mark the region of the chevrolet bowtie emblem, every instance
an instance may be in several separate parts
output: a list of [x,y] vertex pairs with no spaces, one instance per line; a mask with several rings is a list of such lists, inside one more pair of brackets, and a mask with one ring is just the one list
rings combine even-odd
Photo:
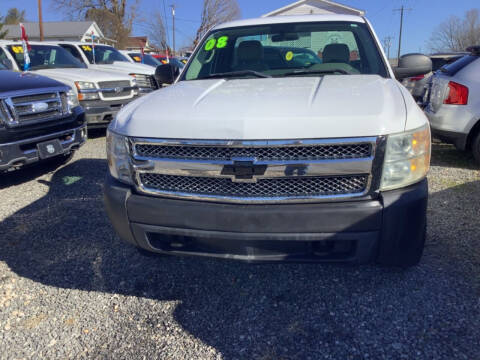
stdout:
[[265,174],[268,165],[256,165],[251,161],[234,161],[233,165],[225,165],[222,170],[222,175],[228,175],[232,177],[232,181],[237,182],[256,182],[256,176],[261,176]]

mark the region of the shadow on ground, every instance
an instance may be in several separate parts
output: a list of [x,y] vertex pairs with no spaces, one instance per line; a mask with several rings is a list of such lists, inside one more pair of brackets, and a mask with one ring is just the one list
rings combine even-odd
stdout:
[[453,168],[473,169],[479,169],[480,171],[480,166],[476,163],[471,152],[467,151],[461,151],[456,149],[454,145],[443,143],[439,141],[435,140],[432,144],[432,151],[431,166],[445,166]]
[[[188,332],[221,352],[225,359],[242,358],[317,358],[333,354],[331,358],[347,358],[346,354],[358,354],[357,358],[364,358],[363,354],[369,354],[370,358],[399,358],[402,353],[408,358],[453,358],[461,354],[471,358],[480,351],[478,340],[479,317],[478,302],[480,270],[478,204],[466,214],[459,205],[468,198],[480,196],[480,182],[472,183],[431,195],[429,233],[425,255],[421,265],[409,270],[362,266],[286,264],[252,265],[236,262],[193,258],[143,257],[132,247],[122,242],[115,236],[103,210],[101,189],[106,168],[105,160],[78,160],[58,170],[51,181],[48,194],[0,223],[0,258],[17,274],[48,286],[136,296],[158,300],[179,300],[174,314],[175,320]],[[150,320],[153,332],[158,320],[153,316]],[[460,307],[465,318],[460,319],[455,307]]]

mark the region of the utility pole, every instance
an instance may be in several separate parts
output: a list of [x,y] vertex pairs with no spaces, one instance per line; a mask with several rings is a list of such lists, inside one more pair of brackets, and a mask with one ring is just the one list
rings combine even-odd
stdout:
[[175,4],[170,5],[170,6],[172,9],[172,38],[173,46],[172,53],[174,57],[175,55]]
[[38,0],[38,11],[39,29],[40,41],[44,41],[43,25],[42,10],[42,0]]
[[403,22],[404,12],[412,10],[413,9],[404,9],[406,8],[402,5],[403,6],[399,9],[395,9],[394,11],[399,11],[400,13],[400,24],[399,41],[398,50],[397,61],[399,60],[401,52],[402,30],[403,32]]
[[387,59],[390,59],[390,53],[391,43],[393,39],[393,37],[392,36],[388,36],[383,39],[383,44],[385,49],[387,53]]

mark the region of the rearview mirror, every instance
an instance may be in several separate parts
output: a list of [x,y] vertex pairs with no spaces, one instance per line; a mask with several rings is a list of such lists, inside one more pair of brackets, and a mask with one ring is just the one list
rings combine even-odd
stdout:
[[430,58],[422,54],[407,54],[400,57],[399,62],[397,67],[393,69],[395,76],[398,80],[402,80],[410,77],[427,74],[432,71],[432,62]]
[[299,39],[299,35],[296,33],[280,33],[282,34],[277,34],[272,36],[271,41],[274,42],[290,41],[294,41]]
[[179,74],[179,68],[176,66],[170,63],[167,64],[159,65],[156,69],[155,73],[155,77],[157,81],[160,85],[163,84],[172,84],[175,80]]

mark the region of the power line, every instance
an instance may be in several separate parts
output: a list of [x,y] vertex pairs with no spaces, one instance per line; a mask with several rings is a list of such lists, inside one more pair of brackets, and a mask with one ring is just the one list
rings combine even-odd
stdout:
[[400,22],[399,41],[398,50],[397,61],[399,60],[401,51],[401,43],[402,39],[403,23],[404,13],[405,11],[409,11],[413,10],[411,8],[407,9],[402,5],[400,9],[396,9],[392,10],[395,12],[399,11],[400,13]]

